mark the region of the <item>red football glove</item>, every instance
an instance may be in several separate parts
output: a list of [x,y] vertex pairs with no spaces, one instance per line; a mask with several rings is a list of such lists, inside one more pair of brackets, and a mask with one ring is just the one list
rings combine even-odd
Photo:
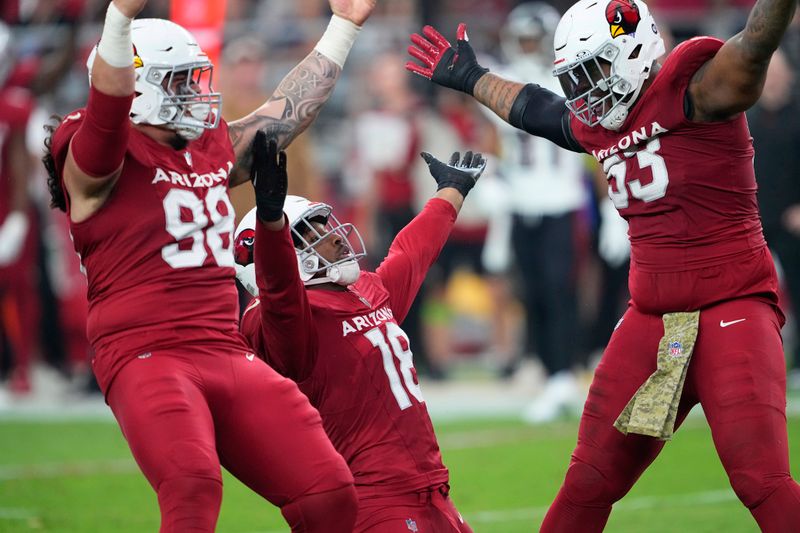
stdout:
[[468,37],[466,31],[466,24],[460,23],[457,29],[457,45],[454,49],[449,41],[431,26],[427,25],[423,28],[424,37],[418,34],[411,35],[412,44],[408,49],[408,53],[413,57],[422,62],[422,66],[410,60],[406,64],[407,70],[431,80],[440,85],[458,90],[472,95],[476,82],[489,70],[478,65],[474,52],[468,42]]

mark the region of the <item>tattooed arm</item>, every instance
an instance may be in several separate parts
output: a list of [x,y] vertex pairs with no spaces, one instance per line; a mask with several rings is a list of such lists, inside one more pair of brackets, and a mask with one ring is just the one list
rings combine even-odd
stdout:
[[473,94],[476,99],[495,113],[501,118],[513,126],[534,135],[545,138],[566,149],[577,152],[585,151],[575,139],[570,128],[570,115],[565,103],[565,98],[535,84],[525,84],[509,81],[491,73],[486,73],[476,83]]
[[252,157],[251,144],[257,130],[264,130],[268,138],[277,139],[279,149],[283,149],[315,119],[321,108],[328,99],[342,70],[340,66],[317,50],[313,51],[285,77],[270,98],[259,108],[245,117],[230,124],[229,133],[236,157],[236,163],[230,186],[235,186],[249,180]]
[[311,124],[332,92],[348,53],[360,28],[374,10],[376,0],[328,0],[333,16],[327,30],[313,51],[284,78],[277,89],[265,104],[247,116],[230,124],[229,132],[236,158],[236,164],[230,180],[231,187],[249,181],[252,162],[251,144],[257,130],[265,131],[268,139],[275,139],[278,144],[278,150],[282,150]]
[[522,90],[525,86],[525,84],[506,80],[499,76],[492,73],[487,73],[481,77],[475,85],[473,94],[475,98],[505,121],[508,122],[511,109],[514,102]]
[[760,97],[770,59],[777,48],[797,6],[797,0],[759,0],[753,8],[743,31],[729,39],[713,58],[700,68],[691,81],[688,90],[694,110],[692,119],[701,122],[725,120],[751,107]]

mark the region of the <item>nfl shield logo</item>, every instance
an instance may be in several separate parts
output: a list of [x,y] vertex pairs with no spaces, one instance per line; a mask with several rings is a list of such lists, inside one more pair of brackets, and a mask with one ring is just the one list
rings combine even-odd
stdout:
[[410,519],[406,519],[406,524],[408,529],[414,533],[418,532],[418,528],[416,523],[413,519],[409,518]]
[[669,352],[670,356],[674,357],[678,357],[683,354],[682,345],[680,342],[676,341],[669,344]]
[[190,152],[187,151],[183,153],[186,161],[189,166],[192,166],[192,157]]

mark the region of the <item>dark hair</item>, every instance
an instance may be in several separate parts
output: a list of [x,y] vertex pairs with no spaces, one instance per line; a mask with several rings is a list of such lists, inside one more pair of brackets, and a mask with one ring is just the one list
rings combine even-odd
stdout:
[[45,155],[41,158],[48,175],[47,184],[51,198],[50,207],[66,212],[66,200],[61,180],[56,169],[54,156],[52,152],[52,142],[54,133],[58,127],[62,119],[59,115],[52,115],[49,122],[43,127],[48,134],[44,142],[45,150]]

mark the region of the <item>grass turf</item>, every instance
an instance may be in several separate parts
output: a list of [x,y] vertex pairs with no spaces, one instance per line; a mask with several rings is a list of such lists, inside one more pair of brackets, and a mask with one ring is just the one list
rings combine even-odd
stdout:
[[[5,422],[0,422],[0,532],[40,531],[57,532],[129,532],[158,531],[158,517],[156,497],[131,459],[125,443],[113,422]],[[446,464],[451,470],[453,500],[476,532],[503,533],[529,532],[536,530],[562,479],[576,436],[576,423],[562,423],[533,428],[511,420],[475,421],[436,424]],[[711,443],[710,435],[702,418],[690,419],[626,498],[615,508],[606,531],[623,532],[725,531],[729,533],[758,531],[754,521],[734,496]],[[235,533],[277,532],[287,530],[278,511],[226,473],[223,505],[217,531]],[[800,418],[789,418],[791,452],[795,478],[800,478]]]

